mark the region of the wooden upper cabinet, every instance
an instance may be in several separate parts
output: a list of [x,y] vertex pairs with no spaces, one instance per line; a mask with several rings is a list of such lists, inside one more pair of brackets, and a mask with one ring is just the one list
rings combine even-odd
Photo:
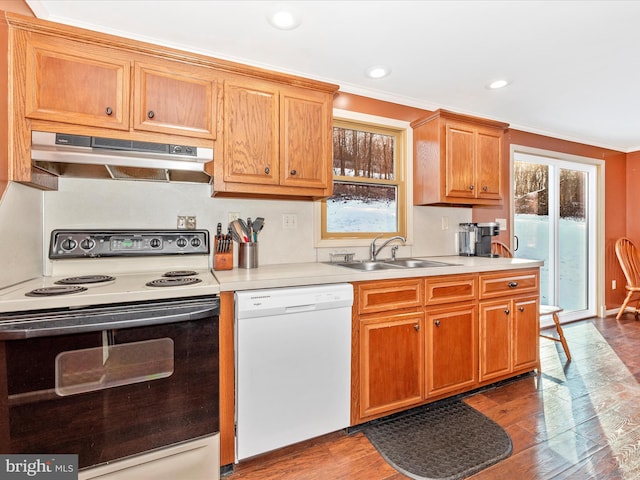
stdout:
[[414,205],[441,204],[496,205],[502,202],[502,141],[504,130],[509,126],[504,123],[456,114],[439,109],[432,115],[416,121],[411,124],[414,130]]
[[122,56],[106,48],[34,33],[29,36],[26,44],[25,73],[26,79],[25,116],[29,118],[58,122],[125,130],[129,130],[130,72],[130,63]]
[[503,130],[478,128],[476,135],[476,177],[479,188],[476,192],[477,198],[491,200],[502,200],[501,188],[502,180],[502,142]]
[[325,189],[331,180],[331,161],[332,157],[331,104],[327,102],[327,95],[320,92],[307,91],[297,88],[289,87],[282,90],[281,95],[280,123],[281,127],[280,146],[282,167],[280,172],[282,185]]
[[[106,48],[95,44],[33,33],[27,37],[25,70],[26,82],[25,116],[29,118],[92,127],[175,135],[211,140],[216,138],[216,121],[217,82],[215,70],[185,63]],[[131,111],[130,102],[133,102],[133,123],[130,125]]]
[[240,76],[229,76],[224,82],[223,93],[224,114],[223,127],[223,155],[216,155],[215,168],[224,172],[223,177],[214,177],[214,192],[219,193],[237,193],[323,197],[331,194],[332,180],[331,170],[332,158],[332,93]]
[[152,63],[135,62],[134,73],[134,129],[160,133],[173,134],[199,138],[216,139],[216,102],[217,82],[212,70],[167,60],[152,59]]
[[272,85],[264,82],[229,80],[224,83],[224,181],[240,183],[278,185],[280,176],[278,171],[279,137],[279,101],[278,90]]

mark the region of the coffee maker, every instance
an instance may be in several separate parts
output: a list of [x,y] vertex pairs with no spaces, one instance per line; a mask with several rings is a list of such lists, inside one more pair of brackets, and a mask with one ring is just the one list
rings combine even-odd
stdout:
[[460,223],[459,226],[458,238],[459,254],[461,256],[475,256],[475,250],[476,234],[477,224],[473,223]]
[[464,256],[473,256],[496,257],[499,256],[491,253],[491,237],[495,236],[499,234],[499,224],[491,222],[486,223],[460,223],[459,226],[460,227],[458,235],[459,255]]
[[498,257],[499,255],[492,253],[491,245],[492,237],[499,235],[499,224],[492,222],[486,223],[478,223],[476,231],[476,247],[475,256],[492,257]]

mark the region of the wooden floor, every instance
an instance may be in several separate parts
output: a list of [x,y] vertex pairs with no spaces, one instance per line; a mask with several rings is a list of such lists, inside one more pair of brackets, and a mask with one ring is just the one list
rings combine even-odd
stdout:
[[[503,426],[511,436],[514,446],[513,454],[507,459],[469,478],[474,479],[590,479],[607,480],[640,479],[640,322],[629,313],[617,322],[614,317],[581,321],[564,326],[573,361],[568,364],[560,343],[540,339],[542,372],[468,397],[465,401]],[[384,461],[362,433],[338,432],[239,463],[225,480],[329,480],[333,479],[396,480],[409,478],[397,472]]]

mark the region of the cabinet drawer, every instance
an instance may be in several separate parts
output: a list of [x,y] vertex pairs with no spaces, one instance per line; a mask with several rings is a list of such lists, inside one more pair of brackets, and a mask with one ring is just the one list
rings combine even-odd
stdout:
[[473,300],[477,300],[477,275],[448,275],[446,276],[428,277],[425,282],[425,300],[427,305],[433,305]]
[[360,314],[364,314],[393,310],[403,308],[418,307],[422,306],[424,297],[421,279],[397,280],[394,279],[356,284],[358,295],[357,307]]
[[505,272],[499,272],[495,274],[486,274],[480,275],[480,298],[483,299],[497,297],[507,295],[511,296],[522,293],[537,293],[539,290],[539,269],[532,269],[530,270],[521,270]]

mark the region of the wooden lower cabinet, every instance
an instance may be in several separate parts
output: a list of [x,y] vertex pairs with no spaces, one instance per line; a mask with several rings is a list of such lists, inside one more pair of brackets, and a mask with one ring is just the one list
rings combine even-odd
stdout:
[[352,359],[352,403],[351,420],[354,425],[409,408],[460,393],[539,368],[538,269],[523,269],[482,274],[447,275],[419,278],[358,282],[354,284]]
[[540,331],[539,322],[539,296],[534,296],[518,298],[513,301],[514,307],[514,319],[512,329],[512,362],[514,371],[527,371],[532,369],[539,368],[539,335]]
[[360,341],[360,417],[366,417],[409,406],[419,403],[424,398],[424,340],[423,331],[424,315],[420,313],[407,313],[396,315],[376,315],[360,321],[359,335]]
[[477,306],[470,303],[435,309],[427,309],[426,316],[426,347],[425,351],[426,359],[427,389],[426,393],[427,397],[462,391],[476,386],[478,381],[477,369],[478,361],[478,335]]
[[538,368],[539,348],[539,332],[538,295],[484,302],[480,302],[480,382],[505,378],[510,375]]
[[480,303],[480,382],[504,376],[511,371],[511,302],[508,300],[487,302]]

